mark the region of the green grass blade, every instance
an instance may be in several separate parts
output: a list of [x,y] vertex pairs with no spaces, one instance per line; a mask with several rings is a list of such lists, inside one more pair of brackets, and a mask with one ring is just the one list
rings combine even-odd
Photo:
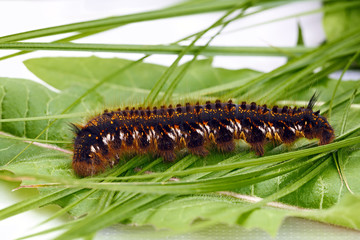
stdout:
[[347,63],[344,69],[343,70],[341,75],[333,91],[333,93],[330,101],[328,113],[330,119],[331,117],[331,115],[333,103],[336,93],[340,84],[345,73],[349,68],[352,63],[356,60],[360,53],[360,50],[355,53],[355,54]]
[[[125,200],[116,202],[112,205],[101,212],[87,217],[83,219],[66,232],[59,236],[58,239],[64,239],[73,238],[79,236],[90,234],[97,230],[113,224],[114,222],[118,222],[131,216],[137,212],[139,212],[150,207],[156,207],[157,204],[161,204],[165,202],[174,198],[174,195],[157,195],[149,194],[151,195],[135,194],[131,194],[126,196]],[[195,162],[197,158],[193,156],[189,156],[181,160],[165,171],[167,172],[171,172],[185,169]],[[169,179],[168,177],[162,177],[158,178],[155,178],[154,181],[165,181]],[[94,226],[94,228],[88,228],[89,224]],[[97,222],[98,224],[93,225],[94,222]]]
[[[80,43],[49,43],[27,42],[16,42],[14,43],[0,43],[0,49],[20,50],[33,51],[37,50],[60,51],[79,51],[102,52],[138,53],[151,54],[179,54],[185,50],[186,46],[176,45],[138,45],[116,44],[102,44]],[[193,46],[185,52],[185,55],[194,55],[201,52],[201,55],[210,56],[289,56],[289,54],[296,55],[301,55],[314,50],[314,48],[301,46],[293,47],[263,47],[217,46]]]
[[306,171],[301,175],[298,177],[296,181],[284,187],[275,193],[263,199],[263,200],[236,210],[237,213],[241,215],[245,213],[266,205],[267,203],[275,201],[295,191],[315,177],[323,171],[330,163],[329,159],[324,160],[326,161],[321,161],[321,162],[312,166]]
[[205,4],[201,4],[189,6],[182,6],[146,12],[114,17],[105,18],[101,19],[76,23],[57,26],[19,33],[0,37],[0,43],[9,42],[20,41],[35,38],[71,32],[83,31],[96,28],[109,27],[138,22],[172,17],[189,15],[194,14],[219,11],[230,9],[239,4],[239,1],[230,0],[232,1],[222,1],[210,2]]
[[[207,192],[216,191],[220,188],[221,190],[234,188],[240,185],[239,180],[240,176],[229,176],[231,177],[226,177],[214,179],[208,179],[191,182],[173,182],[155,183],[151,182],[145,183],[140,182],[134,183],[98,183],[75,183],[71,185],[65,185],[68,187],[87,187],[99,189],[104,189],[118,191],[143,192],[162,193],[171,193],[182,194],[194,192]],[[320,146],[315,148],[296,151],[296,153],[317,149],[323,150],[312,154],[327,152],[326,153],[336,149],[352,145],[360,142],[360,137],[355,137],[331,144]],[[280,174],[276,173],[274,174],[268,174],[271,176],[264,176],[263,180],[259,176],[254,182],[262,181],[265,179],[269,179]],[[290,153],[286,153],[267,157],[280,157]],[[247,185],[250,182],[245,180],[240,183]],[[241,163],[232,164],[230,165],[239,167]]]
[[34,121],[44,120],[55,119],[65,119],[77,117],[83,117],[89,115],[89,113],[85,113],[75,113],[56,115],[39,116],[35,117],[17,118],[12,118],[0,119],[0,123],[9,122],[15,122]]
[[[161,102],[168,102],[171,98],[173,94],[173,93],[181,80],[184,76],[189,68],[195,61],[201,52],[208,47],[212,40],[220,34],[231,21],[231,20],[222,25],[216,34],[211,37],[203,47],[199,49],[199,51],[195,53],[191,61],[190,61],[182,68],[178,74],[170,84],[170,85],[167,90],[164,91],[164,94],[161,100]],[[219,21],[215,22],[212,26],[205,30],[206,31],[211,29],[216,26],[224,19],[224,17],[219,20]],[[197,39],[201,38],[202,35],[198,36],[194,41],[194,44]],[[240,14],[241,15],[246,8],[245,7]]]
[[73,143],[70,141],[52,140],[33,139],[28,138],[18,137],[7,135],[2,135],[0,131],[0,138],[9,139],[17,140],[27,142],[35,142],[49,144],[58,144],[60,143],[69,144]]
[[47,195],[43,196],[39,196],[34,198],[30,200],[28,199],[10,206],[6,208],[0,210],[0,220],[2,220],[23,212],[30,210],[34,208],[37,208],[50,203],[61,198],[69,195],[74,193],[78,191],[78,189],[63,189],[51,193]]
[[[60,43],[69,42],[96,34],[112,29],[113,28],[102,28],[98,29],[95,29],[91,31],[87,31],[73,35],[74,36],[66,37],[55,41],[52,43]],[[23,55],[32,52],[32,50],[24,50],[26,51],[22,51],[15,53],[11,54],[0,57],[0,61],[3,60],[8,59],[13,57]]]
[[190,169],[177,172],[167,173],[154,173],[150,175],[144,175],[124,177],[117,178],[122,180],[129,179],[145,179],[153,177],[162,177],[166,176],[170,177],[175,176],[184,176],[197,173],[204,172],[209,172],[216,171],[227,170],[259,165],[272,163],[276,163],[294,158],[304,157],[325,152],[330,152],[337,149],[353,145],[360,143],[360,137],[356,137],[352,138],[349,138],[336,142],[329,144],[306,149],[267,156],[264,156],[260,158],[255,158],[245,159],[241,156],[236,155],[227,159],[228,160],[235,161],[234,163],[220,164],[195,168]]
[[[356,29],[346,34],[337,40],[322,46],[311,52],[303,55],[297,58],[290,61],[286,64],[268,73],[266,73],[254,79],[243,85],[236,88],[225,95],[227,97],[235,97],[239,95],[245,91],[248,87],[254,86],[262,82],[268,81],[273,78],[291,71],[308,66],[307,70],[299,73],[293,77],[288,81],[284,82],[284,86],[281,91],[283,92],[285,87],[289,87],[297,82],[301,77],[311,73],[313,69],[311,65],[319,61],[324,62],[331,57],[339,57],[339,53],[343,54],[343,50],[346,49],[351,48],[353,52],[359,51],[357,46],[360,39],[360,28],[356,28]],[[274,89],[279,95],[280,90]],[[267,98],[273,97],[277,97],[273,94]]]
[[207,32],[216,26],[220,23],[227,17],[235,11],[237,9],[233,8],[235,9],[230,10],[213,24],[211,26],[197,34],[196,38],[178,54],[178,56],[174,62],[171,65],[163,74],[155,84],[146,98],[144,102],[144,104],[153,104],[158,96],[159,93],[165,83],[175,71],[178,65],[178,64],[185,54],[185,53],[189,51],[202,36]]

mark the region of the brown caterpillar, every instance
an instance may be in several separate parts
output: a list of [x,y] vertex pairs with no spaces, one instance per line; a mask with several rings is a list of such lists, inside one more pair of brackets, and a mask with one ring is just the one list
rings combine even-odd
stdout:
[[266,105],[260,106],[254,103],[248,104],[244,102],[235,105],[231,100],[225,104],[218,100],[214,103],[207,102],[203,105],[197,104],[191,106],[188,102],[185,106],[177,105],[174,109],[171,105],[167,107],[163,106],[159,109],[142,108],[111,111],[106,111],[102,114],[92,119],[84,126],[75,126],[75,133],[74,152],[72,166],[77,175],[84,177],[94,175],[104,171],[108,166],[112,167],[117,163],[120,155],[126,152],[146,153],[151,152],[163,157],[165,161],[173,161],[176,157],[175,152],[185,147],[194,155],[205,156],[209,153],[206,147],[214,142],[220,151],[229,152],[235,149],[234,139],[242,139],[249,144],[259,157],[264,154],[264,145],[267,139],[288,144],[293,142],[301,136],[309,139],[318,138],[321,145],[330,143],[334,138],[334,131],[325,117],[312,110],[315,102],[314,95],[306,108],[290,108],[286,106],[280,108],[276,106],[270,109]]

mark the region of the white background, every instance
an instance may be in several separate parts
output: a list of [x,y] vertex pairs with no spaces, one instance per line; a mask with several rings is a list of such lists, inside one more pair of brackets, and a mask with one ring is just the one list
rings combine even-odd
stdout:
[[[76,22],[157,9],[171,5],[179,1],[144,0],[120,1],[113,0],[101,1],[92,0],[64,1],[18,1],[0,1],[0,36],[46,27]],[[316,46],[325,40],[321,19],[321,14],[316,14],[269,24],[242,30],[238,29],[258,23],[266,22],[272,19],[290,15],[318,8],[321,4],[314,2],[292,4],[243,19],[228,26],[222,35],[213,40],[212,45],[231,46],[295,46],[297,39],[297,23],[300,23],[303,29],[304,38],[306,46]],[[75,41],[77,42],[90,43],[137,44],[168,44],[207,27],[221,17],[223,13],[212,13],[131,24],[106,32]],[[360,238],[359,232],[299,219],[292,218],[285,221],[276,239],[301,239],[310,237],[314,239],[341,239],[346,235],[348,239]],[[0,239],[12,239],[53,226],[64,221],[67,217],[52,222],[36,228],[34,226],[53,214],[58,207],[53,206],[45,209],[27,212],[0,222]],[[89,56],[94,55],[107,58],[114,57],[137,59],[143,55],[137,54],[40,51],[6,60],[0,62],[0,77],[24,78],[39,81],[37,77],[27,70],[22,63],[25,59],[46,56]],[[263,71],[269,71],[285,63],[285,58],[279,57],[215,57],[213,65],[230,69],[247,68]],[[266,233],[258,230],[247,231],[239,227],[233,228],[223,226],[193,234],[169,237],[172,239],[245,239],[250,238],[271,239]],[[0,182],[0,209],[26,198],[26,193],[16,192],[10,192],[17,185]],[[133,229],[121,226],[116,226],[102,231],[97,235],[98,239],[122,239],[137,238]],[[169,65],[176,56],[162,55],[148,57],[147,62]],[[51,41],[70,35],[63,34],[55,37],[48,37],[29,41]],[[15,51],[1,50],[0,56],[6,55]],[[142,228],[141,232],[152,232],[147,228]],[[198,43],[203,43],[208,40],[204,39]],[[50,239],[46,237],[40,239]]]

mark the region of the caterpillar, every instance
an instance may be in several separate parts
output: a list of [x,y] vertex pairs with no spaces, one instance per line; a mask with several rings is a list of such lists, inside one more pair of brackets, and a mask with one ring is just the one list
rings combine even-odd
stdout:
[[197,103],[192,105],[188,103],[184,106],[180,105],[156,108],[127,108],[123,110],[107,111],[89,120],[84,126],[74,125],[74,131],[76,136],[74,140],[74,152],[72,166],[76,174],[81,177],[91,176],[103,172],[108,166],[112,167],[119,161],[119,157],[125,153],[153,153],[167,161],[174,161],[176,157],[176,152],[184,148],[188,149],[190,153],[201,156],[208,155],[208,145],[216,145],[220,151],[229,152],[235,149],[234,139],[242,139],[249,144],[258,156],[264,155],[264,145],[268,140],[288,144],[294,142],[297,138],[304,137],[308,139],[318,138],[321,145],[330,143],[335,137],[333,129],[325,117],[321,116],[319,111],[314,112],[313,108],[316,98],[314,94],[306,107],[296,108],[274,106],[270,109],[266,105],[260,106],[253,102],[249,104],[245,102],[235,105],[232,101],[224,102],[218,100],[201,105]]

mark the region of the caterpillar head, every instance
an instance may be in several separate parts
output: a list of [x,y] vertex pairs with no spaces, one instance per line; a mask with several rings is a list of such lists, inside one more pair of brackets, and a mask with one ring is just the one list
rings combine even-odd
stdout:
[[304,128],[304,134],[306,138],[310,139],[314,138],[318,138],[319,140],[319,145],[324,145],[332,142],[335,137],[334,131],[330,124],[328,123],[327,119],[319,114],[319,111],[315,112],[311,110],[307,110],[304,115],[304,122],[303,120]]
[[99,144],[99,137],[95,134],[90,132],[88,128],[83,128],[77,132],[74,143],[74,153],[73,157],[72,166],[74,170],[77,175],[83,177],[95,175],[101,172],[103,172],[108,164],[105,157],[106,155],[105,149]]

